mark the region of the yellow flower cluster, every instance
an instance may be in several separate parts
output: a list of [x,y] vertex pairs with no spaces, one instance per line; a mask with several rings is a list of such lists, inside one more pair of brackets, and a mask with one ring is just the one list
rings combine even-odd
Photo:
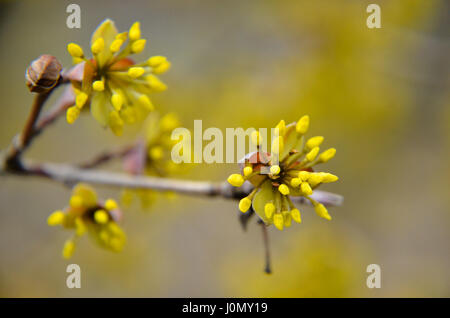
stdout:
[[49,226],[56,226],[60,225],[67,229],[74,230],[75,232],[72,238],[66,241],[63,250],[63,257],[67,259],[71,257],[74,253],[77,239],[87,232],[100,246],[109,250],[117,252],[121,251],[126,241],[126,236],[115,220],[121,215],[117,203],[113,199],[109,199],[104,202],[99,202],[95,191],[88,185],[81,183],[74,187],[69,203],[69,207],[64,210],[59,210],[54,212],[48,217],[47,222]]
[[[169,113],[161,117],[157,112],[153,112],[148,117],[144,124],[143,139],[141,143],[137,145],[137,152],[134,152],[125,158],[125,169],[130,173],[134,174],[164,177],[181,171],[184,166],[181,164],[175,164],[171,159],[171,152],[176,140],[171,140],[172,130],[180,126],[180,121],[175,113]],[[127,189],[122,192],[122,203],[126,206],[130,206],[135,196],[139,197],[142,209],[147,209],[153,202],[156,197],[154,191],[146,189]],[[136,157],[143,156],[142,161]],[[168,193],[171,198],[174,193]],[[142,154],[139,153],[141,147]]]
[[79,45],[71,42],[68,46],[68,51],[73,58],[75,64],[84,63],[83,78],[81,82],[71,81],[76,95],[75,104],[67,110],[66,119],[71,124],[79,117],[81,110],[89,108],[94,118],[101,124],[109,127],[117,135],[122,135],[124,123],[131,124],[146,117],[154,107],[148,96],[150,93],[164,91],[167,87],[156,75],[162,74],[170,68],[170,62],[163,56],[151,56],[147,61],[137,64],[128,56],[142,52],[146,44],[146,40],[141,38],[140,24],[136,21],[127,32],[119,33],[111,20],[105,20],[92,35],[91,42],[91,51],[94,57],[89,59],[85,57],[83,50]]
[[239,210],[246,213],[252,205],[254,210],[266,224],[273,224],[280,230],[291,225],[292,220],[301,224],[301,213],[294,205],[290,196],[302,196],[309,200],[315,208],[316,214],[328,220],[332,219],[324,205],[314,200],[311,196],[316,188],[322,184],[337,181],[338,177],[332,174],[324,172],[314,172],[313,167],[318,164],[327,162],[335,156],[336,150],[332,148],[326,150],[320,154],[320,146],[325,139],[321,136],[317,136],[305,140],[304,136],[309,128],[309,116],[305,115],[296,122],[286,125],[282,119],[275,128],[275,136],[272,141],[270,153],[266,153],[261,150],[262,139],[258,131],[254,131],[251,137],[252,142],[257,145],[258,151],[250,156],[246,156],[245,161],[242,165],[242,173],[229,175],[228,181],[232,186],[239,187],[247,180],[253,184],[254,188],[248,196],[239,201]]

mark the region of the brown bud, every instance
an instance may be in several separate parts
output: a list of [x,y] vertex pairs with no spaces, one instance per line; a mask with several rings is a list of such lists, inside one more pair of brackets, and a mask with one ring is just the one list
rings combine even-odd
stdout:
[[60,63],[54,56],[48,55],[41,55],[40,57],[33,61],[27,69],[26,74],[26,83],[31,92],[35,92],[40,93],[48,91],[54,87],[58,83],[60,79],[60,75],[62,67]]

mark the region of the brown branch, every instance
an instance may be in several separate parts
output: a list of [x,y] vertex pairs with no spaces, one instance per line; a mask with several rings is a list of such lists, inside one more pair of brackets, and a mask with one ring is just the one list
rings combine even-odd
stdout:
[[95,157],[85,162],[78,164],[77,166],[82,169],[91,169],[99,166],[113,159],[120,158],[124,157],[125,156],[135,149],[135,145],[133,144],[131,145],[127,145],[121,148],[109,151],[105,151],[101,153]]

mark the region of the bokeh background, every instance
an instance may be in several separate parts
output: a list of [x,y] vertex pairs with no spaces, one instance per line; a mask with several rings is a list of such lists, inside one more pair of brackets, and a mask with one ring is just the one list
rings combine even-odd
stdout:
[[[325,145],[338,148],[337,157],[324,167],[341,177],[338,183],[327,185],[326,190],[345,195],[345,205],[330,209],[331,223],[317,217],[311,207],[302,208],[303,223],[282,232],[270,229],[274,274],[263,274],[263,249],[260,229],[252,219],[246,232],[240,228],[236,202],[179,196],[174,199],[161,194],[150,211],[142,211],[138,205],[126,209],[124,225],[129,242],[122,254],[114,254],[100,249],[87,238],[83,239],[71,261],[61,259],[61,248],[69,233],[46,225],[47,214],[66,204],[71,190],[46,180],[0,177],[0,297],[91,297],[114,296],[137,297],[375,297],[450,296],[450,194],[449,16],[450,2],[445,0],[337,1],[202,1],[76,1],[81,7],[82,29],[68,29],[66,7],[71,1],[0,1],[0,148],[5,149],[22,126],[32,98],[24,83],[24,70],[32,60],[44,53],[55,55],[66,67],[72,63],[66,49],[67,42],[78,42],[87,49],[91,32],[106,17],[113,19],[120,30],[126,30],[136,20],[141,21],[143,35],[150,40],[143,57],[159,54],[167,55],[174,67],[162,77],[170,89],[153,98],[161,113],[178,112],[186,128],[193,128],[193,119],[203,119],[203,127],[272,127],[281,119],[292,122],[307,112],[312,118],[311,134],[326,135]],[[137,131],[129,129],[121,139],[102,129],[89,115],[70,126],[62,119],[41,136],[26,155],[36,160],[75,163],[91,157],[97,152],[132,141]],[[221,181],[237,169],[233,164],[193,165],[180,178]],[[71,290],[66,287],[66,266],[70,263],[80,264],[82,272],[82,289]],[[366,28],[366,6],[373,1],[382,7],[382,29]],[[366,266],[373,263],[380,264],[382,271],[382,289],[366,288]],[[97,188],[102,195],[120,196],[120,190]],[[121,168],[118,164],[110,164],[107,169]]]

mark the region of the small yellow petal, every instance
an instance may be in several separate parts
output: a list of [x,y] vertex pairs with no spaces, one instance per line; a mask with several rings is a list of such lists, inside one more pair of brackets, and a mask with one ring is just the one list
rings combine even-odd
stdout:
[[72,195],[69,202],[70,207],[75,208],[81,208],[83,205],[83,198],[81,196],[77,195]]
[[78,236],[82,236],[87,230],[86,226],[83,221],[80,217],[77,217],[75,220],[76,235]]
[[121,38],[117,38],[111,43],[110,47],[110,51],[113,53],[119,52],[121,47],[124,42]]
[[167,89],[167,85],[162,82],[158,77],[152,74],[150,74],[146,76],[145,79],[152,90],[159,92],[165,91]]
[[292,223],[292,218],[290,212],[286,211],[284,211],[282,212],[284,223],[284,227],[290,227]]
[[282,153],[284,148],[284,141],[282,136],[280,136],[275,138],[274,138],[272,142],[271,151],[276,154]]
[[164,156],[164,152],[162,147],[160,146],[155,146],[149,149],[149,157],[153,160],[161,160]]
[[303,170],[299,172],[298,177],[299,178],[303,181],[307,181],[310,175],[310,172],[307,171],[303,171]]
[[337,181],[339,178],[337,176],[330,173],[320,173],[321,177],[322,175],[322,180],[321,182],[325,183],[329,183]]
[[172,64],[168,61],[165,61],[157,66],[152,68],[152,73],[157,75],[162,74],[166,72],[170,69],[171,65]]
[[286,131],[286,125],[284,120],[282,120],[276,125],[275,130],[275,134],[278,136],[284,136]]
[[147,62],[150,67],[156,67],[167,61],[167,58],[163,56],[152,56],[154,57],[150,57]]
[[88,99],[88,95],[86,93],[82,92],[81,92],[77,94],[75,100],[75,104],[78,108],[82,108],[85,104]]

